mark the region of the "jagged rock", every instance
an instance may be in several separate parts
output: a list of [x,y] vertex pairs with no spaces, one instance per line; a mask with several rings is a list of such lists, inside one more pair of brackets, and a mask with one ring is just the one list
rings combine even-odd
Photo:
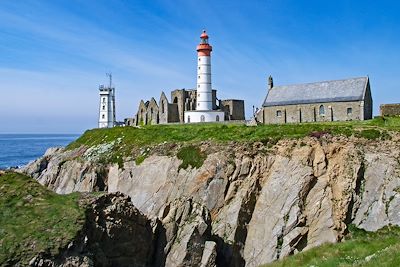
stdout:
[[215,241],[216,263],[220,266],[254,266],[272,261],[327,242],[336,242],[342,239],[346,231],[347,224],[351,223],[368,230],[375,230],[389,224],[400,225],[400,189],[399,138],[378,142],[352,138],[326,136],[319,138],[308,137],[298,140],[281,140],[272,148],[261,143],[243,144],[233,142],[226,145],[208,143],[204,145],[210,152],[200,168],[178,169],[181,162],[177,157],[153,154],[138,165],[131,159],[126,159],[121,169],[117,164],[102,165],[93,160],[96,156],[92,149],[88,158],[85,147],[72,150],[55,150],[21,170],[58,193],[69,193],[75,191],[97,191],[120,192],[130,196],[133,203],[140,211],[153,220],[153,230],[156,241],[157,266],[172,265],[200,265],[206,255],[205,244],[209,241]]
[[[209,242],[206,248],[206,242],[211,236],[211,221],[209,213],[205,206],[195,202],[189,198],[179,199],[169,204],[169,212],[162,221],[166,231],[166,241],[167,243],[164,249],[166,256],[165,266],[199,266],[205,257],[206,264],[213,264],[213,252]],[[211,252],[207,251],[211,249]]]
[[206,241],[204,247],[203,253],[201,261],[201,267],[215,267],[216,265],[216,260],[217,252],[216,248],[217,244],[215,242],[211,241]]
[[155,240],[150,221],[132,205],[129,197],[119,193],[113,193],[94,198],[90,195],[82,199],[80,204],[86,208],[86,220],[83,228],[73,242],[58,255],[54,256],[43,254],[37,256],[30,261],[30,266],[76,266],[80,267],[99,266],[151,266],[153,260],[153,254],[155,247],[154,240]]

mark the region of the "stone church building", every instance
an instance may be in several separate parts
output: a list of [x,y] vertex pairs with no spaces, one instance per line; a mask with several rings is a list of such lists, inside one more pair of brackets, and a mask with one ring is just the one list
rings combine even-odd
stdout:
[[367,120],[372,118],[372,99],[369,78],[365,77],[302,84],[278,86],[274,86],[271,75],[268,82],[268,92],[261,109],[256,112],[256,119],[263,124],[312,122],[333,121]]
[[[136,115],[132,118],[125,119],[125,125],[129,126],[162,124],[175,123],[185,123],[184,114],[187,111],[191,111],[196,110],[197,101],[197,91],[194,89],[178,89],[171,92],[171,100],[170,102],[164,92],[162,92],[158,102],[152,97],[150,101],[146,101],[141,100]],[[216,96],[216,90],[212,90],[212,100],[213,110],[220,110],[224,112],[224,121],[245,121],[245,116],[244,101],[242,100],[231,99],[223,100],[218,100]]]

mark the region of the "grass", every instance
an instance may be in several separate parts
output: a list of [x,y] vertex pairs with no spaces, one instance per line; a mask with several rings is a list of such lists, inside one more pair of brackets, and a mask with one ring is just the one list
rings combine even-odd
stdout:
[[303,266],[316,266],[320,267],[347,266],[400,266],[400,227],[385,227],[375,232],[369,232],[350,226],[350,233],[347,241],[335,244],[326,244],[286,258],[267,265],[263,265],[263,267]]
[[185,146],[187,147],[183,147],[178,151],[177,156],[177,158],[182,160],[182,162],[179,167],[179,169],[184,168],[182,169],[186,169],[190,166],[194,168],[198,168],[202,166],[206,157],[206,155],[202,152],[201,151],[199,147],[191,146]]
[[21,174],[13,173],[7,173],[0,176],[0,266],[14,266],[17,262],[22,266],[27,266],[29,261],[39,253],[43,253],[56,254],[70,242],[81,228],[84,221],[84,209],[78,206],[79,194],[59,195],[50,191],[32,179]]
[[[158,125],[154,125],[144,126],[140,128],[130,127],[118,127],[107,129],[94,129],[86,131],[82,136],[68,146],[67,149],[73,149],[85,145],[89,147],[108,143],[115,142],[112,150],[104,155],[103,162],[116,162],[121,163],[123,158],[127,156],[132,155],[132,151],[137,151],[144,147],[148,147],[164,143],[193,143],[205,141],[210,141],[221,143],[232,141],[243,142],[249,142],[260,141],[267,144],[273,144],[280,139],[285,138],[301,138],[307,136],[314,136],[318,137],[324,133],[328,133],[334,135],[355,136],[370,139],[385,139],[389,136],[388,131],[400,131],[400,117],[390,117],[388,118],[377,118],[372,120],[366,121],[332,122],[271,125],[260,125],[256,127],[249,127],[239,124],[218,124],[214,123],[204,124]],[[138,158],[138,163],[142,160]]]

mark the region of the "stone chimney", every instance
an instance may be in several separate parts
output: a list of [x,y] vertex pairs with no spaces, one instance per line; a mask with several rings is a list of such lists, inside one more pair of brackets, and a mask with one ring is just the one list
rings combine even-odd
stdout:
[[268,77],[268,90],[272,89],[273,87],[273,79],[271,75]]

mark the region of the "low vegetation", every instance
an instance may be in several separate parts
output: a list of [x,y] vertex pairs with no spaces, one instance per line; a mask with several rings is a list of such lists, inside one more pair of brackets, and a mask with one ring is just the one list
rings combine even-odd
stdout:
[[345,242],[334,244],[326,244],[309,250],[270,264],[262,266],[264,267],[297,266],[316,266],[320,267],[347,266],[400,266],[400,227],[385,227],[375,232],[367,232],[350,225],[350,234]]
[[194,168],[198,168],[202,166],[206,157],[206,156],[198,147],[194,146],[188,146],[186,147],[182,147],[177,154],[177,158],[182,160],[182,162],[178,169],[186,169],[190,166]]
[[81,228],[84,221],[84,209],[78,206],[79,194],[59,195],[50,191],[31,178],[17,173],[5,173],[0,176],[0,266],[13,266],[18,263],[21,266],[27,266],[30,260],[39,253],[44,253],[54,255],[67,245]]
[[[173,125],[153,125],[137,127],[117,127],[109,129],[94,129],[86,131],[82,136],[68,146],[67,149],[73,149],[85,145],[89,147],[113,143],[112,150],[104,154],[107,156],[101,160],[104,162],[116,162],[121,164],[123,157],[132,155],[132,151],[138,151],[142,148],[165,143],[196,143],[204,141],[211,141],[220,143],[232,141],[243,142],[249,142],[260,141],[264,143],[272,144],[283,138],[301,138],[307,136],[311,136],[320,137],[325,134],[351,136],[369,139],[385,139],[390,138],[389,131],[400,131],[400,117],[390,117],[388,118],[378,118],[367,121],[334,122],[316,123],[287,124],[277,125],[260,125],[256,127],[248,127],[242,124],[218,124],[214,123]],[[136,160],[139,164],[142,161],[143,157]]]

